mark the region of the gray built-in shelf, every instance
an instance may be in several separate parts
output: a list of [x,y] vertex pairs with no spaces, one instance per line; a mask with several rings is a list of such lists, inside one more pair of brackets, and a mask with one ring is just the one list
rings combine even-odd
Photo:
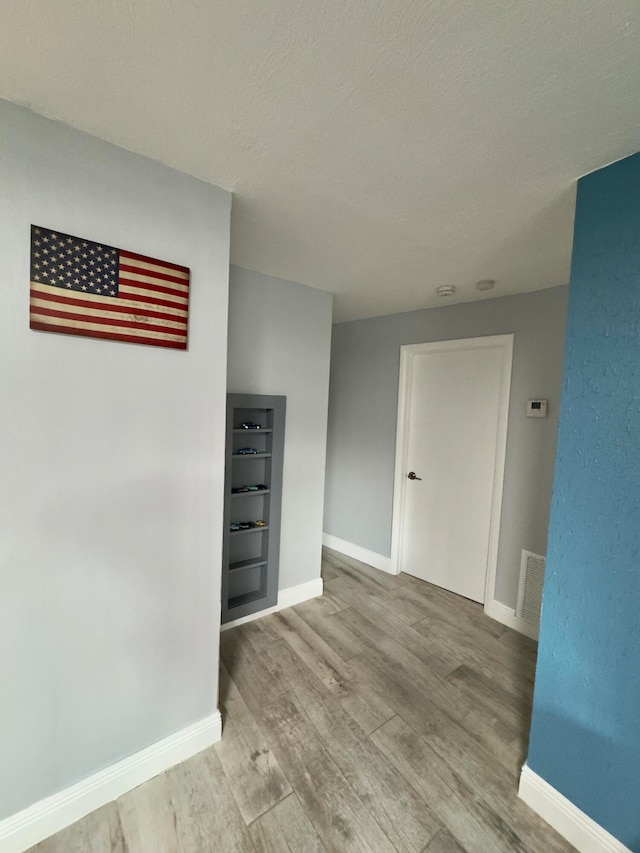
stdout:
[[[227,428],[222,583],[222,620],[223,624],[273,606],[277,603],[285,413],[287,399],[283,396],[228,394],[227,399]],[[229,530],[231,523],[253,522],[264,521],[266,526],[234,531]],[[232,488],[264,483],[269,488],[262,490],[233,493]],[[240,424],[251,421],[260,424],[260,430],[243,429]],[[238,448],[251,447],[258,451],[253,454],[238,454]]]

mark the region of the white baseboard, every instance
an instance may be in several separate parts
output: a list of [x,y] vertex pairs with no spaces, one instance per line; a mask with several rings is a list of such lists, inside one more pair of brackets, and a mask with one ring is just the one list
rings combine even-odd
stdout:
[[218,710],[206,718],[112,765],[0,822],[0,850],[4,853],[21,853],[38,843],[177,764],[182,762],[220,740],[222,732],[221,714]]
[[294,606],[303,602],[323,595],[323,581],[320,576],[312,581],[292,587],[286,588],[279,591],[278,600],[278,608],[279,610]]
[[[390,574],[398,574],[392,569],[391,558],[382,555],[324,532],[323,533],[323,546],[362,562],[375,568]],[[486,602],[484,608],[487,615],[505,625],[537,641],[538,637],[538,629],[525,620],[517,616],[515,610],[494,599]]]
[[276,612],[283,609],[294,606],[303,602],[323,595],[323,581],[321,577],[296,586],[283,589],[278,592],[278,605],[261,610],[253,614],[228,622],[221,626],[222,631],[250,622]]
[[391,558],[377,553],[355,544],[341,539],[330,534],[323,532],[323,545],[329,548],[366,564],[382,571],[392,574],[396,574],[391,567]]
[[577,849],[581,853],[632,853],[629,849],[605,830],[525,764],[522,770],[519,789],[519,797]]
[[263,609],[257,612],[234,620],[221,625],[220,631],[223,632],[232,628],[251,622],[269,615],[278,612],[280,608],[277,605],[275,606]]
[[536,627],[520,617],[516,615],[515,610],[494,599],[485,602],[484,609],[487,616],[527,636],[536,641],[538,640],[538,631]]

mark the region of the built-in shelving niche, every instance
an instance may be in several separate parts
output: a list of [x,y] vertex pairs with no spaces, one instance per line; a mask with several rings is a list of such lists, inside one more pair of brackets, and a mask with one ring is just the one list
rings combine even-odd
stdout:
[[[227,398],[227,425],[222,585],[222,624],[273,606],[277,603],[283,459],[286,397],[280,396],[229,394]],[[233,491],[249,485],[260,485],[268,488],[243,492]],[[244,529],[232,529],[232,525],[256,524],[261,521],[265,526],[254,526]],[[249,422],[257,424],[260,428],[248,429],[241,425]]]

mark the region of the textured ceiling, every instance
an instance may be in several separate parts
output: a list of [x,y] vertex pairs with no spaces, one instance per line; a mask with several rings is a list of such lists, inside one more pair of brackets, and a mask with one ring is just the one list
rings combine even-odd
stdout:
[[443,283],[457,286],[456,301],[478,298],[475,280],[494,277],[499,285],[484,298],[562,284],[568,281],[576,178],[640,149],[640,2],[633,0],[266,0],[3,0],[0,34],[0,96],[234,191],[231,260],[239,265],[336,292],[336,319],[371,316],[440,304],[433,291]]

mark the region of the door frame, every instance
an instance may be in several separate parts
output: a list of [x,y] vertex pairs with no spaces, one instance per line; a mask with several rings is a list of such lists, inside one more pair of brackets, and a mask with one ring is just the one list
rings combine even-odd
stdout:
[[502,353],[494,477],[492,493],[489,536],[485,581],[484,607],[486,612],[494,600],[503,491],[512,367],[514,334],[499,335],[402,345],[400,349],[400,363],[392,522],[391,545],[391,574],[400,574],[402,561],[402,546],[401,535],[405,506],[408,441],[408,434],[414,359],[421,354],[448,351],[472,350],[482,348],[500,348]]

